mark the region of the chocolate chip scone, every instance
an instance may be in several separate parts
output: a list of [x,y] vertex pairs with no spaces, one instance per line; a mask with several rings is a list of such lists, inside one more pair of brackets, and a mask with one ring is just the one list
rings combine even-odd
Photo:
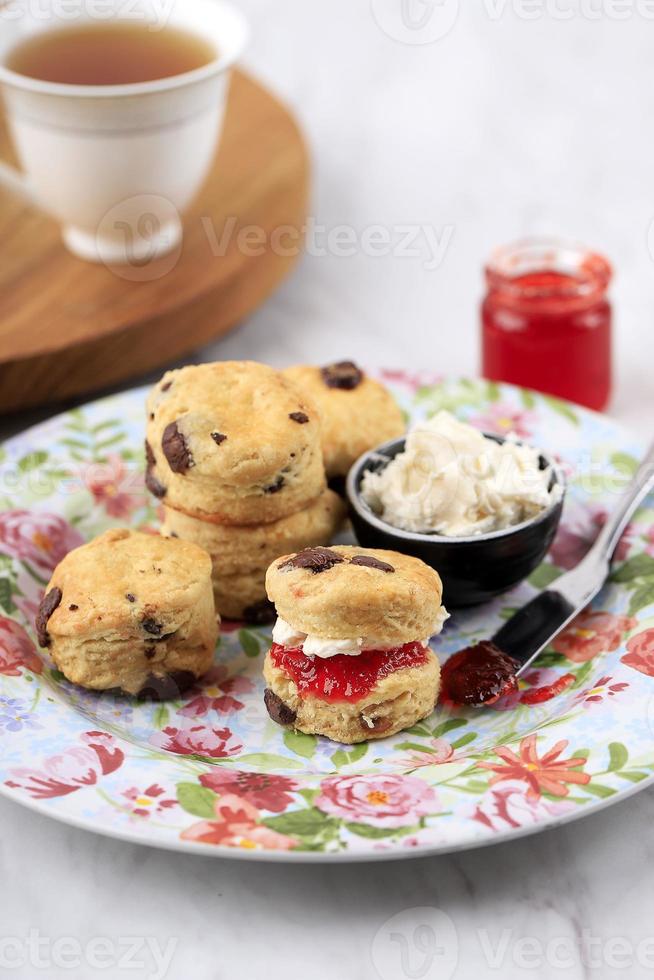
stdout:
[[325,486],[318,413],[313,403],[295,384],[270,367],[253,362],[220,362],[187,367],[166,373],[147,399],[146,483],[153,494],[164,501],[168,507],[208,522],[243,525],[273,522],[301,510],[322,494]]
[[333,491],[325,490],[318,498],[302,510],[280,520],[262,525],[220,525],[198,520],[180,512],[164,507],[163,534],[191,541],[205,550],[218,563],[223,574],[230,574],[256,568],[267,567],[280,555],[315,545],[326,544],[331,540],[343,521],[346,511],[345,503]]
[[325,367],[297,366],[286,369],[283,373],[294,382],[316,403],[321,419],[323,454],[328,478],[345,477],[353,463],[365,452],[391,439],[401,436],[406,428],[402,411],[388,390],[380,383],[368,377],[353,362],[339,362]]
[[447,614],[441,602],[442,584],[437,573],[417,559],[393,552],[342,546],[313,548],[277,560],[269,567],[266,582],[269,599],[275,604],[278,618],[273,631],[273,644],[264,664],[266,706],[273,720],[308,734],[319,734],[347,744],[390,736],[419,722],[434,710],[440,687],[439,662],[428,646],[429,638],[441,630]]
[[55,569],[37,615],[36,628],[41,647],[48,647],[58,669],[72,682],[96,691],[115,690],[143,697],[164,698],[177,696],[207,671],[212,664],[219,623],[215,611],[211,579],[211,560],[204,550],[188,542],[117,528],[70,552]]
[[327,544],[331,541],[345,517],[346,507],[340,497],[329,489],[305,509],[278,521],[263,525],[221,525],[197,520],[165,506],[162,534],[190,541],[202,547],[212,557],[214,590],[216,606],[221,615],[228,618],[260,619],[266,600],[265,578],[268,565],[280,555],[311,546]]

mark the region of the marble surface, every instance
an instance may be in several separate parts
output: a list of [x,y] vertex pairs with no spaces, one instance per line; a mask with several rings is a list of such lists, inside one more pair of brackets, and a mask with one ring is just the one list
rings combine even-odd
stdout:
[[[473,373],[477,370],[477,309],[482,261],[492,246],[528,232],[558,232],[589,241],[614,259],[619,273],[615,286],[618,382],[611,413],[648,437],[654,414],[650,382],[654,268],[647,237],[654,216],[651,57],[654,22],[644,16],[647,3],[491,2],[467,5],[441,0],[424,28],[401,29],[400,0],[240,0],[253,21],[254,38],[246,63],[293,105],[307,133],[315,165],[315,246],[271,302],[232,336],[199,356],[254,357],[275,363],[349,356],[370,362],[425,366],[442,372]],[[290,867],[206,861],[127,845],[69,829],[0,799],[0,968],[7,976],[171,978],[281,980],[301,973],[316,980],[466,980],[470,977],[603,978],[650,976],[654,968],[651,869],[654,858],[654,792],[648,790],[613,808],[564,828],[508,845],[435,859],[346,867]],[[364,232],[381,225],[397,247],[376,256]],[[398,254],[399,229],[408,225],[420,228],[415,255]],[[432,43],[411,43],[442,32],[461,6],[448,34]],[[5,431],[28,422],[24,418],[5,422]],[[418,0],[411,16],[430,11]]]

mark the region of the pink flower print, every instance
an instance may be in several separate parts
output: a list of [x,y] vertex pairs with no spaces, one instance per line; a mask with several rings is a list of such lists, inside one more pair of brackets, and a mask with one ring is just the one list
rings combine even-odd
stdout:
[[320,792],[315,801],[315,806],[327,814],[351,821],[364,823],[378,827],[397,828],[416,822],[422,817],[438,811],[438,802],[434,790],[418,777],[403,775],[380,775],[376,776],[340,776],[328,777],[322,781]]
[[113,736],[100,732],[87,732],[81,736],[82,746],[75,746],[45,760],[41,769],[20,768],[10,770],[11,779],[6,781],[6,785],[12,788],[23,790],[36,799],[43,799],[67,795],[83,787],[96,784],[103,775],[107,775],[118,769],[124,760],[124,753],[117,746]]

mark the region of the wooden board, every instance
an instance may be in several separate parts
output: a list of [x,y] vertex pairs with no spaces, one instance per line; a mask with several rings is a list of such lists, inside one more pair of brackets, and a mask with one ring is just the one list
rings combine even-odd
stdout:
[[[139,282],[139,270],[112,270],[77,259],[64,250],[56,224],[0,190],[0,414],[53,402],[114,385],[173,360],[228,331],[263,302],[290,271],[299,254],[301,243],[290,249],[291,238],[284,235],[275,247],[270,240],[275,230],[287,225],[301,232],[308,206],[309,167],[305,144],[293,117],[266,89],[242,72],[234,74],[222,143],[209,180],[185,218],[184,243],[174,269],[165,256],[159,269],[149,268]],[[253,238],[244,249],[238,238],[238,230],[255,225],[268,244],[261,248]],[[13,159],[7,133],[0,132],[0,158]],[[224,229],[231,230],[227,248],[216,248]]]

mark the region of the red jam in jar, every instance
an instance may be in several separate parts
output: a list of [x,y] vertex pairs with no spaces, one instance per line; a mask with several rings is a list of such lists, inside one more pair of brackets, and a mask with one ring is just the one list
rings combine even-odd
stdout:
[[273,643],[270,652],[274,666],[286,672],[296,684],[300,696],[313,695],[329,702],[349,701],[356,702],[367,696],[380,680],[399,669],[418,666],[426,663],[429,653],[421,643],[415,642],[390,650],[368,650],[354,656],[340,654],[329,658],[307,657],[299,648],[287,648]]
[[613,271],[606,259],[578,245],[545,239],[523,241],[496,251],[486,269],[487,293],[482,306],[482,332],[483,374],[487,379],[512,383],[576,402],[597,410],[603,410],[609,401],[611,386],[611,350],[612,310],[607,294]]

